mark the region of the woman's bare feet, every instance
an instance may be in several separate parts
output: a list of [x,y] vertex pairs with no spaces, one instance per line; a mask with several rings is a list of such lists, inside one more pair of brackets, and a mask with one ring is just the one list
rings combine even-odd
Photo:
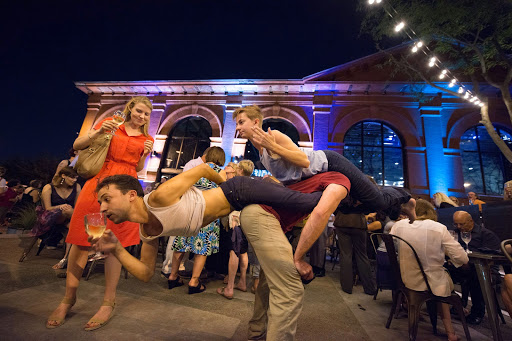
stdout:
[[416,208],[416,200],[413,198],[411,198],[408,202],[402,205],[402,211],[408,216],[410,223],[413,223],[416,219],[415,206]]

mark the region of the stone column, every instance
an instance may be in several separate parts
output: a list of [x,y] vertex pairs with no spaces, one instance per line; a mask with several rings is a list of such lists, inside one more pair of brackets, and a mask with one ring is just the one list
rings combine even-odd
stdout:
[[315,93],[313,100],[313,150],[324,150],[328,149],[329,125],[329,119],[332,107],[333,99],[332,93],[328,92],[329,93],[323,94]]
[[434,106],[436,107],[422,107],[420,111],[420,116],[422,120],[426,150],[426,154],[428,181],[430,196],[437,192],[448,193],[449,183],[450,180],[453,176],[453,171],[445,158],[443,144],[443,127],[441,117],[441,107]]
[[[156,135],[159,129],[163,116],[164,111],[166,106],[165,102],[158,100],[154,100],[152,104],[153,104],[153,109],[151,113],[148,132],[149,132],[149,135],[156,139]],[[157,171],[160,161],[161,155],[152,155],[155,153],[151,153],[147,158],[144,167],[138,174],[139,179],[145,179],[149,181],[154,181],[156,173],[155,167]],[[149,170],[150,174],[147,174]]]
[[236,122],[232,119],[233,112],[241,106],[241,104],[236,104],[226,103],[224,106],[224,117],[221,147],[222,147],[225,153],[225,159],[226,164],[231,161],[234,139],[235,141],[236,127]]
[[93,126],[95,120],[97,116],[101,106],[100,96],[95,94],[95,95],[90,96],[87,102],[87,112],[83,122],[79,133],[79,137],[86,135]]

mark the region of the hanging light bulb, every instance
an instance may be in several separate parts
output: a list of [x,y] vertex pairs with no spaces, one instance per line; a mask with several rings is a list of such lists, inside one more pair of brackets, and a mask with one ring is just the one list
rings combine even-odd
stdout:
[[472,97],[470,100],[470,102],[473,102],[478,99],[476,97]]
[[470,95],[469,92],[466,92],[464,96],[465,99],[469,98]]
[[405,23],[403,21],[399,23],[395,26],[395,32],[399,32],[401,30],[405,27]]
[[484,105],[483,101],[482,103],[481,101],[478,105],[481,107],[485,106]]
[[458,93],[462,94],[464,91],[463,87],[459,87],[458,92]]
[[371,5],[374,4],[375,0],[370,0],[367,2]]
[[412,49],[413,54],[414,53],[418,51],[417,45],[416,47],[415,45]]
[[435,65],[436,59],[437,58],[433,57],[430,59],[428,66],[429,64],[429,67],[433,67]]
[[456,79],[452,79],[449,84],[449,85],[447,86],[452,87],[456,84]]
[[439,76],[440,79],[444,79],[445,75],[446,74],[441,73]]
[[382,0],[376,0],[377,5],[379,2],[380,4]]
[[447,70],[446,69],[442,71],[442,74],[445,75],[447,75],[445,74],[449,71]]
[[475,105],[479,105],[481,103],[480,100],[476,100],[474,103]]
[[423,42],[421,41],[420,41],[415,45],[419,48],[421,48],[423,46]]

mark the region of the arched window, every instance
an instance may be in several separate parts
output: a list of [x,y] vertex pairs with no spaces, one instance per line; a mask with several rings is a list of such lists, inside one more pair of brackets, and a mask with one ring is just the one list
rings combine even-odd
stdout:
[[373,176],[378,185],[405,187],[404,174],[403,151],[401,140],[399,137],[391,128],[380,122],[370,121],[366,121],[355,124],[347,131],[344,141],[344,156],[361,169],[364,173]]
[[[510,163],[506,160],[487,132],[484,126],[480,125],[468,129],[461,137],[460,145],[462,160],[464,181],[464,185],[467,191],[489,195],[499,195],[503,194],[503,185],[506,179],[511,179]],[[497,133],[507,144],[512,150],[512,135],[508,132],[500,128],[496,128]]]
[[[262,130],[267,131],[269,127],[272,130],[277,130],[290,137],[293,142],[298,145],[299,138],[299,134],[295,126],[287,121],[282,119],[274,118],[265,119],[262,124]],[[255,169],[264,170],[266,169],[259,160],[259,151],[254,147],[252,143],[248,140],[246,144],[244,159],[248,159],[254,162],[255,166]],[[264,173],[258,172],[259,175]]]
[[212,129],[210,123],[205,119],[201,117],[188,117],[179,121],[171,131],[167,140],[162,156],[160,168],[161,175],[169,174],[171,175],[180,173],[184,165],[189,161],[202,155],[205,149],[210,146],[210,138],[212,135]]

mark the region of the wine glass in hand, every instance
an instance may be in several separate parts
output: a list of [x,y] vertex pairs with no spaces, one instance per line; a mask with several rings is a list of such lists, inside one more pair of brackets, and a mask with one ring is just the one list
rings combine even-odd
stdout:
[[[126,118],[126,114],[122,111],[119,110],[115,111],[112,117],[113,119],[113,121],[118,127],[124,123]],[[111,135],[113,135],[116,133],[114,132],[110,132]]]
[[469,249],[469,243],[471,240],[471,232],[461,232],[461,239],[465,242],[466,246],[466,250],[468,254],[472,252]]
[[[100,238],[103,234],[106,228],[107,220],[105,213],[92,213],[84,216],[85,229],[88,235],[94,238]],[[96,252],[95,259],[103,257],[100,252]]]

